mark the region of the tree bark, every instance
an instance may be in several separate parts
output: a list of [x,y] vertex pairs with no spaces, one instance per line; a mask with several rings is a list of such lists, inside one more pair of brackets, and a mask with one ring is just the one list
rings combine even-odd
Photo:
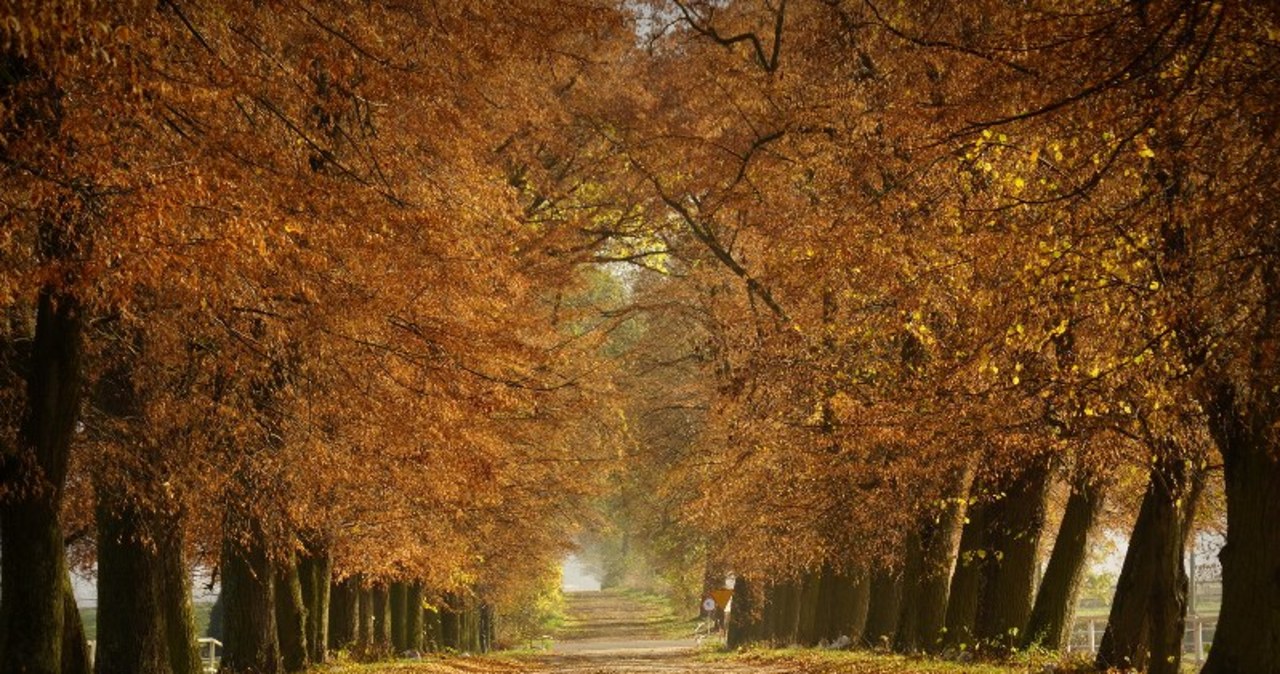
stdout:
[[1149,484],[1145,493],[1118,582],[1107,625],[1097,656],[1098,667],[1146,669],[1150,674],[1177,674],[1180,664],[1187,595],[1187,580],[1183,558],[1202,479],[1198,470],[1188,468],[1187,462],[1174,452],[1165,451],[1152,466]]
[[892,641],[894,649],[901,652],[916,652],[919,648],[919,613],[921,597],[921,586],[923,578],[923,547],[921,529],[929,525],[922,525],[906,534],[904,541],[902,576],[903,580],[898,605],[897,629]]
[[837,587],[834,611],[834,619],[836,623],[836,639],[840,636],[848,636],[852,645],[861,642],[868,615],[870,592],[868,575],[864,569],[858,568],[837,575]]
[[198,674],[203,671],[196,634],[195,615],[192,600],[191,578],[184,549],[184,536],[181,524],[176,517],[162,517],[156,543],[160,566],[159,591],[164,619],[171,668],[174,674]]
[[980,592],[975,632],[979,640],[1005,648],[1013,648],[1021,642],[1030,616],[1035,588],[1038,543],[1043,530],[1049,473],[1048,466],[1043,460],[1038,459],[1009,485],[1005,496],[988,505],[985,515],[987,527],[984,538],[989,559],[983,569],[983,581]]
[[450,595],[445,598],[444,604],[439,610],[441,629],[441,643],[443,648],[448,649],[461,650],[461,635],[460,614],[455,605],[457,600]]
[[114,498],[104,484],[99,490],[99,503],[97,507],[98,607],[99,623],[94,667],[97,674],[167,674],[170,670],[169,644],[164,612],[161,606],[159,560],[147,550],[141,513],[135,508]]
[[735,649],[755,641],[758,637],[760,625],[760,612],[758,604],[760,599],[755,596],[757,592],[754,582],[740,575],[735,581],[732,598],[732,607],[726,628],[726,646],[730,649]]
[[[1241,400],[1234,388],[1222,383],[1207,404],[1214,440],[1223,458],[1228,527],[1225,546],[1220,553],[1223,597],[1214,642],[1201,674],[1243,674],[1249,672],[1280,673],[1280,525],[1280,449],[1277,445],[1276,427],[1280,406],[1275,390],[1253,389],[1254,400]],[[1268,317],[1273,329],[1269,347],[1275,350],[1276,305],[1280,291],[1274,291]],[[1280,284],[1272,279],[1272,289]],[[1280,273],[1272,268],[1272,277]]]
[[974,632],[983,578],[983,570],[986,560],[985,540],[987,503],[983,499],[982,486],[976,482],[970,493],[970,502],[962,532],[956,564],[951,578],[946,615],[944,642],[945,646],[964,649],[972,647],[976,641]]
[[257,541],[261,538],[250,536],[244,544],[231,537],[224,539],[222,570],[222,597],[224,602],[223,639],[224,647],[219,671],[227,674],[276,674],[283,669],[276,624],[274,571],[265,551]]
[[326,547],[315,545],[309,545],[299,561],[298,572],[307,619],[306,624],[306,635],[309,661],[314,664],[324,663],[327,658],[327,645],[329,641],[332,563],[332,559]]
[[85,632],[78,607],[72,590],[69,575],[62,601],[64,617],[64,624],[61,654],[61,674],[91,674],[93,670]]
[[72,437],[79,416],[82,369],[82,319],[79,305],[71,296],[46,286],[39,294],[35,333],[26,364],[26,406],[16,449],[3,457],[5,479],[13,494],[0,508],[0,671],[36,674],[55,674],[62,671],[64,630],[67,624],[64,604],[68,581],[63,536],[58,514],[65,481]]
[[883,567],[877,567],[871,574],[869,588],[869,604],[867,617],[862,637],[864,643],[872,647],[887,646],[892,644],[896,634],[897,622],[900,612],[900,603],[902,588],[902,578],[900,574]]
[[406,615],[405,624],[406,640],[405,649],[419,653],[423,652],[424,634],[424,588],[421,582],[415,582],[409,585],[406,601]]
[[817,614],[820,592],[820,574],[816,571],[806,571],[800,580],[797,609],[796,626],[796,644],[807,647],[816,645],[819,641]]
[[379,653],[384,653],[392,648],[391,640],[390,611],[389,591],[386,585],[380,584],[373,587],[372,602],[373,644]]
[[356,644],[358,636],[359,614],[358,583],[354,577],[349,577],[331,584],[329,648],[336,651],[346,649]]
[[1103,486],[1084,478],[1072,491],[1030,616],[1023,644],[1027,648],[1035,644],[1057,651],[1067,647],[1074,618],[1079,590],[1084,573],[1090,534],[1104,501]]
[[404,582],[396,582],[389,585],[389,605],[391,641],[395,654],[399,654],[406,650],[407,646],[406,622],[407,616],[406,609],[407,587]]
[[305,670],[309,663],[308,659],[307,626],[309,618],[303,596],[299,567],[294,555],[289,560],[277,567],[275,582],[275,599],[276,621],[281,657],[286,672],[297,672]]
[[361,651],[366,653],[372,650],[374,643],[374,626],[373,591],[372,587],[361,585],[357,592],[357,646]]

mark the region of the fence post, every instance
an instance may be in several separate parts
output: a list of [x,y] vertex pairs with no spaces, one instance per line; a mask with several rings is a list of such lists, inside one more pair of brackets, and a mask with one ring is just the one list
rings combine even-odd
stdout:
[[1097,650],[1095,628],[1095,623],[1093,618],[1088,618],[1088,634],[1089,652],[1092,654],[1096,654]]

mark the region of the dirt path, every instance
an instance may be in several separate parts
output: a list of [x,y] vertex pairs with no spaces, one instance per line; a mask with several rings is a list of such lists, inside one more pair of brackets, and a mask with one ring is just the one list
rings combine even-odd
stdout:
[[533,661],[533,671],[540,673],[601,674],[674,674],[687,672],[703,674],[765,674],[781,673],[786,670],[743,666],[738,664],[702,662],[697,659],[697,646],[692,637],[673,638],[674,634],[690,630],[668,614],[661,605],[621,592],[603,591],[566,594],[568,620],[550,653]]

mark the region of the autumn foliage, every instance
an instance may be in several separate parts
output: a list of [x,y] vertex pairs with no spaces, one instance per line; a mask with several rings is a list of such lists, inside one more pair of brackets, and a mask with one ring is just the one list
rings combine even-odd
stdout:
[[216,569],[227,604],[226,671],[296,671],[340,648],[373,655],[438,646],[488,648],[501,612],[530,601],[594,511],[626,524],[671,578],[738,576],[731,641],[817,642],[842,637],[912,652],[1060,647],[1070,621],[1089,537],[1103,520],[1134,533],[1098,664],[1176,671],[1187,583],[1181,560],[1191,530],[1225,517],[1224,604],[1207,672],[1263,672],[1280,668],[1280,542],[1270,524],[1280,513],[1277,221],[1280,19],[1266,3],[751,1],[373,3],[6,2],[0,12],[0,311],[0,543],[0,671],[86,671],[87,658],[67,580],[69,565],[97,566],[103,612],[120,618],[99,640],[97,671],[193,671],[188,566]]

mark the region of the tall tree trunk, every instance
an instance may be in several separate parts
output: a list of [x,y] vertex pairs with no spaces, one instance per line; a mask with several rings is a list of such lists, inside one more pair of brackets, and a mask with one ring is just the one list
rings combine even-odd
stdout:
[[365,653],[369,653],[374,649],[375,639],[374,616],[374,589],[370,586],[360,585],[357,594],[358,633],[357,644],[360,650]]
[[405,623],[406,641],[405,648],[411,651],[421,653],[423,649],[424,635],[424,588],[421,582],[415,582],[409,585],[406,601],[406,616]]
[[222,597],[224,602],[223,647],[220,671],[226,674],[276,674],[283,670],[276,625],[274,570],[266,552],[258,542],[262,537],[252,535],[239,542],[239,537],[229,536],[224,539],[222,560]]
[[[902,576],[903,580],[898,605],[897,629],[892,642],[895,649],[901,652],[916,652],[919,648],[919,613],[923,575],[923,548],[921,528],[928,528],[932,523],[926,523],[908,532],[904,540]],[[932,535],[925,531],[925,535]]]
[[1036,576],[1038,545],[1044,524],[1049,472],[1047,464],[1042,458],[1037,460],[1007,488],[1005,496],[987,505],[985,543],[990,558],[985,566],[979,601],[975,632],[979,640],[1011,649],[1019,644],[1026,629],[1032,607]]
[[982,484],[976,482],[970,493],[969,507],[962,532],[956,564],[951,579],[946,616],[944,644],[949,647],[960,648],[971,648],[976,641],[974,630],[983,579],[983,568],[986,562],[985,538],[987,504],[984,499]]
[[[65,618],[65,595],[69,592],[63,534],[58,515],[67,471],[72,436],[79,417],[81,381],[82,319],[79,306],[73,297],[46,286],[39,294],[35,333],[26,364],[26,402],[16,450],[5,454],[3,475],[12,494],[0,507],[0,659],[5,671],[52,674],[62,671]],[[47,237],[59,237],[55,231],[41,233]],[[56,251],[48,257],[61,257]]]
[[[898,627],[897,646],[899,650],[908,652],[920,650],[937,651],[942,645],[947,611],[948,593],[964,524],[966,495],[969,491],[973,472],[971,467],[957,473],[935,512],[926,513],[918,534],[909,537],[908,564],[915,564],[914,576],[903,573],[907,579],[904,588],[903,612]],[[907,601],[907,594],[912,595],[909,607]],[[915,586],[909,593],[906,587]]]
[[1200,470],[1188,468],[1187,463],[1177,452],[1164,451],[1154,464],[1117,585],[1107,626],[1097,656],[1098,667],[1147,669],[1151,674],[1176,674],[1179,668],[1186,607],[1187,579],[1183,561],[1185,547],[1202,481]]
[[443,605],[439,610],[441,626],[441,643],[444,648],[448,649],[461,650],[461,634],[460,615],[456,599],[451,595],[447,595]]
[[839,635],[836,618],[836,603],[838,598],[840,581],[839,575],[830,563],[824,563],[818,579],[818,594],[815,609],[815,636],[818,641],[830,643],[836,640]]
[[819,640],[817,614],[820,592],[820,572],[811,570],[805,572],[800,580],[800,588],[798,600],[796,624],[796,642],[802,646],[815,646]]
[[114,497],[107,484],[99,488],[99,502],[97,509],[98,631],[94,666],[96,674],[168,674],[170,670],[169,644],[164,610],[161,605],[159,560],[148,548],[142,514],[133,506]]
[[1104,486],[1086,477],[1075,486],[1068,500],[1062,521],[1030,617],[1023,645],[1028,647],[1037,644],[1052,650],[1062,650],[1067,647],[1074,618],[1078,595],[1084,572],[1090,534],[1104,501]]
[[184,535],[180,520],[175,516],[161,516],[160,527],[155,541],[160,564],[159,583],[159,594],[164,618],[170,663],[173,674],[199,674],[203,669],[196,635],[195,616],[192,598],[191,578],[184,547]]
[[494,616],[492,608],[488,603],[481,603],[478,612],[479,634],[479,648],[481,653],[487,653],[491,650],[494,631]]
[[762,589],[760,600],[760,622],[758,634],[758,640],[770,643],[776,641],[777,623],[777,603],[779,599],[777,583],[768,583]]
[[306,624],[306,635],[309,661],[314,664],[324,663],[327,657],[327,645],[329,641],[332,562],[328,549],[324,545],[313,544],[307,546],[306,551],[299,560],[298,572],[307,619]]
[[848,636],[852,644],[860,643],[867,620],[870,595],[869,579],[865,569],[859,567],[852,570],[847,570],[837,575],[835,605],[832,609],[835,623],[835,637]]
[[275,600],[276,620],[281,657],[285,670],[289,672],[303,671],[308,665],[307,623],[309,619],[303,596],[299,567],[294,555],[288,561],[279,565],[276,570],[275,587]]
[[61,654],[61,674],[91,674],[93,669],[85,631],[69,578],[68,576],[62,603],[64,624]]
[[735,649],[755,641],[758,637],[760,622],[759,598],[755,596],[758,591],[755,587],[755,583],[744,576],[738,576],[735,581],[731,603],[732,607],[726,628],[726,646],[730,649]]
[[424,609],[423,615],[424,617],[424,648],[429,651],[438,652],[444,648],[444,644],[442,628],[441,611],[437,608]]
[[402,653],[407,647],[406,622],[407,616],[406,609],[407,587],[404,582],[395,582],[389,586],[389,601],[390,623],[391,643],[396,654]]
[[328,641],[330,649],[337,651],[351,647],[356,643],[358,635],[359,615],[358,595],[359,591],[358,583],[354,577],[349,577],[340,581],[332,582]]
[[[1228,527],[1225,545],[1219,555],[1222,567],[1222,599],[1214,641],[1202,674],[1243,674],[1249,672],[1280,673],[1280,525],[1280,449],[1277,445],[1277,418],[1280,414],[1280,399],[1274,388],[1252,387],[1253,400],[1244,400],[1232,386],[1222,383],[1207,403],[1214,440],[1223,458]],[[1268,315],[1273,336],[1266,342],[1272,350],[1270,371],[1275,372],[1276,325],[1280,291],[1275,278],[1280,272],[1273,267],[1270,271],[1272,292]]]
[[897,627],[897,621],[900,614],[900,603],[902,588],[902,576],[891,569],[878,566],[870,575],[868,613],[862,636],[863,642],[872,647],[888,646],[893,643]]
[[373,589],[372,601],[373,631],[373,644],[379,653],[384,653],[392,648],[391,639],[390,610],[389,591],[386,584],[378,584]]

